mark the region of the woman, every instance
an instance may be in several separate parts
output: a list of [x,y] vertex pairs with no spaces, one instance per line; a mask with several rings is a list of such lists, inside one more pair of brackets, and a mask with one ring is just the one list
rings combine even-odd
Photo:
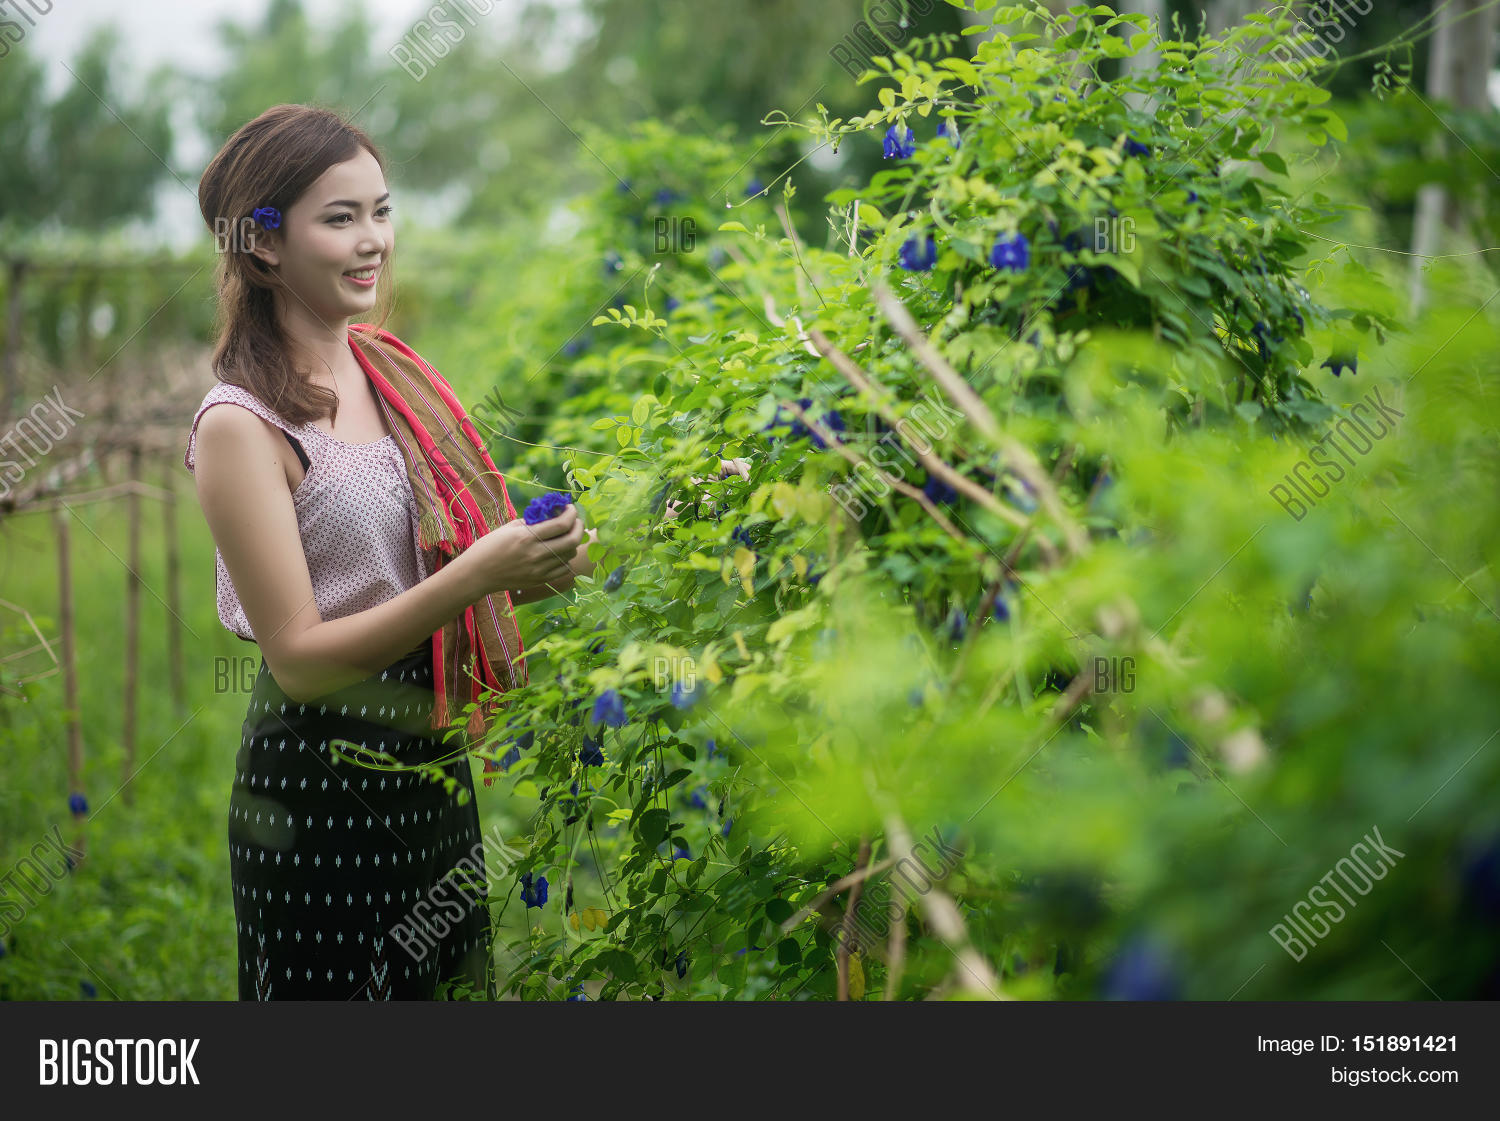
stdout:
[[[524,658],[512,607],[564,591],[591,569],[584,527],[573,504],[536,526],[518,519],[498,475],[446,382],[394,336],[351,319],[364,318],[386,292],[395,238],[382,157],[368,137],[334,113],[282,104],[238,129],[204,171],[199,208],[220,243],[218,294],[221,328],[212,363],[219,380],[194,417],[184,458],[217,547],[218,612],[223,625],[260,648],[261,660],[242,731],[228,821],[240,999],[433,999],[443,982],[494,998],[483,850],[472,779],[461,739],[444,743],[441,731],[467,699],[524,683]],[[446,785],[410,767],[440,766]],[[489,710],[478,709],[466,727],[481,730]],[[359,765],[364,751],[379,757],[385,766]]]

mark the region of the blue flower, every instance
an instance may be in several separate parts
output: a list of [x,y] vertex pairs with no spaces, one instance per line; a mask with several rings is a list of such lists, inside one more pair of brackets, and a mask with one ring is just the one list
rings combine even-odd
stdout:
[[925,697],[924,690],[920,685],[912,688],[908,696],[908,702],[911,707],[922,707]]
[[1010,618],[1010,611],[1005,599],[1002,595],[997,595],[994,601],[993,608],[993,618],[998,622],[1007,622]]
[[563,508],[573,502],[571,494],[560,492],[551,492],[532,500],[526,507],[523,513],[525,524],[534,525],[549,520],[562,512]]
[[630,181],[622,178],[617,181],[616,189],[618,193],[626,193],[631,190]]
[[1190,203],[1196,203],[1199,198],[1195,190],[1189,189],[1187,193],[1187,201]]
[[520,879],[522,887],[520,898],[528,909],[543,907],[547,901],[548,893],[548,884],[545,876],[537,876],[534,883],[532,874],[528,872],[522,875]]
[[622,270],[624,265],[624,260],[620,253],[611,249],[604,255],[603,263],[606,274],[617,272]]
[[717,748],[715,739],[711,738],[706,741],[705,747],[706,751],[706,759],[711,760],[719,753]]
[[989,260],[992,267],[1000,270],[1023,271],[1029,266],[1029,242],[1025,235],[1018,232],[1011,237],[999,236],[991,249]]
[[691,688],[685,688],[683,682],[679,681],[673,684],[670,696],[671,704],[680,709],[685,710],[694,706],[700,698],[699,692],[695,686]]
[[281,213],[276,207],[260,207],[253,210],[252,219],[267,230],[273,230],[279,228],[281,221]]
[[903,159],[911,157],[915,150],[915,141],[913,131],[909,126],[905,130],[905,140],[900,137],[897,125],[893,124],[887,130],[884,136],[883,149],[883,157],[888,159],[893,158]]
[[75,792],[69,795],[68,803],[69,811],[75,815],[82,815],[88,813],[88,804],[86,798],[82,793]]
[[[792,422],[789,433],[789,439],[810,438],[817,449],[826,449],[826,443],[816,432],[808,427],[799,419]],[[836,410],[831,410],[820,417],[820,423],[826,428],[840,432],[845,430],[844,422]],[[805,411],[812,407],[814,401],[809,397],[799,398],[797,404]]]
[[581,763],[585,766],[602,766],[605,762],[605,757],[602,752],[601,744],[588,734],[584,733],[581,747],[578,756]]
[[1150,154],[1150,148],[1146,145],[1137,141],[1133,138],[1127,137],[1124,149],[1125,154],[1133,156],[1145,156]]
[[753,197],[762,193],[765,189],[764,183],[757,177],[752,177],[745,189],[744,193],[745,197]]
[[950,504],[958,500],[959,492],[935,475],[929,474],[923,489],[923,494],[935,503]]
[[726,818],[721,829],[721,836],[726,837],[728,836],[732,828],[734,819],[730,817]]
[[627,722],[623,700],[617,690],[609,689],[599,695],[596,699],[592,715],[593,721],[613,727],[623,727]]
[[678,196],[674,191],[669,188],[660,188],[655,193],[653,197],[657,205],[661,206],[665,206],[675,200]]
[[679,846],[673,850],[672,860],[686,859],[691,860],[691,855],[688,849],[684,846]]
[[702,810],[706,810],[708,806],[705,796],[706,791],[706,787],[700,785],[692,791],[689,800],[690,807]]
[[679,979],[685,978],[688,971],[688,966],[689,958],[685,951],[681,951],[677,956],[675,963],[675,970]]
[[571,988],[570,993],[565,999],[566,1002],[588,1002],[589,998],[585,993],[582,983],[578,983]]
[[1340,376],[1343,369],[1347,367],[1351,375],[1357,374],[1357,357],[1352,355],[1346,356],[1331,356],[1321,364],[1321,368],[1329,368],[1335,377]]
[[956,642],[962,640],[966,631],[967,617],[962,607],[954,606],[948,618],[947,623],[948,632],[951,639]]
[[1124,946],[1111,964],[1104,981],[1104,1000],[1157,1001],[1177,999],[1179,984],[1166,950],[1156,941],[1137,937]]
[[588,339],[581,334],[578,334],[568,340],[562,348],[564,353],[571,357],[576,356],[586,350],[589,344]]
[[901,267],[909,271],[930,271],[937,260],[937,249],[935,240],[930,234],[923,243],[916,237],[908,238],[902,245],[899,252],[899,262]]
[[681,306],[681,301],[673,296],[668,296],[665,301],[664,308],[665,312],[669,314]]
[[622,564],[611,571],[607,577],[603,586],[606,592],[612,592],[618,590],[623,584],[626,574],[626,565]]
[[945,120],[938,123],[936,131],[936,135],[941,138],[945,137],[949,139],[954,148],[959,148],[961,145],[961,139],[956,127],[950,125],[948,121]]
[[97,997],[97,990],[94,984],[90,981],[85,979],[80,982],[80,988],[83,996],[91,999]]

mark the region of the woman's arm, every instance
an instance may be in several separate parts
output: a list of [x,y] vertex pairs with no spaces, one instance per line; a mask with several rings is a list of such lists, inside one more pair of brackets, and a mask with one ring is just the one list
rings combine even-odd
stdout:
[[282,459],[291,449],[273,426],[242,407],[211,407],[199,419],[195,473],[199,502],[264,658],[276,682],[289,697],[301,701],[320,696],[380,671],[492,590],[485,586],[478,563],[467,550],[412,588],[371,609],[334,620],[322,621],[315,600]]

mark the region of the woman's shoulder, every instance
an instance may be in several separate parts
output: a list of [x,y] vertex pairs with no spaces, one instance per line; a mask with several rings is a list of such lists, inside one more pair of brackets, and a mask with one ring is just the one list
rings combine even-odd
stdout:
[[189,430],[183,461],[189,472],[195,468],[196,441],[201,421],[206,413],[216,404],[229,403],[238,405],[278,428],[289,431],[301,431],[301,426],[291,425],[251,391],[243,387],[221,380],[208,390],[193,417]]

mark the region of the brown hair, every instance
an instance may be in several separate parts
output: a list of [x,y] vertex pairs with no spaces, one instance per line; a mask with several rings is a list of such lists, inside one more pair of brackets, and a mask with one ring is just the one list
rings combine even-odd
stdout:
[[[304,105],[284,104],[272,107],[234,132],[206,168],[199,185],[200,212],[216,239],[217,261],[218,335],[211,363],[219,380],[249,390],[291,424],[304,424],[327,415],[336,419],[337,397],[331,390],[314,384],[294,364],[290,344],[276,319],[274,290],[285,286],[272,268],[248,250],[257,227],[251,214],[259,207],[274,207],[283,214],[329,167],[355,157],[362,146],[385,170],[385,161],[367,134],[332,111]],[[391,270],[382,268],[375,326],[382,326],[390,314],[391,286],[383,280]]]

